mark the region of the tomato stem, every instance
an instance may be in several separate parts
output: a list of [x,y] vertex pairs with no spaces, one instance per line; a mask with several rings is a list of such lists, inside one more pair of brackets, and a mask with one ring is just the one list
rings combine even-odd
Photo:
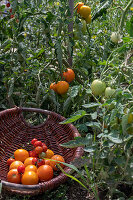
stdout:
[[120,22],[120,24],[118,32],[122,32],[125,18],[127,12],[129,8],[133,2],[133,0],[131,0],[123,10],[123,12]]

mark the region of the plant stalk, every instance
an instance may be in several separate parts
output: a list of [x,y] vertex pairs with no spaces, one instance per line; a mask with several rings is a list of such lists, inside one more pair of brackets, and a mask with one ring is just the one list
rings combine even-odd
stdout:
[[123,27],[125,18],[125,16],[128,10],[131,5],[132,3],[133,5],[133,0],[131,0],[123,10],[123,12],[120,22],[119,30],[118,31],[119,33],[122,32]]

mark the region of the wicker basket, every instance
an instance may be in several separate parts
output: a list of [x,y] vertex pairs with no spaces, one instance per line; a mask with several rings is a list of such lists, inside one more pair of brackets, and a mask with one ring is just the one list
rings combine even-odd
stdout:
[[[68,124],[62,125],[58,123],[66,119],[58,114],[54,112],[33,108],[22,108],[16,107],[14,108],[5,110],[0,112],[0,179],[2,183],[2,190],[7,192],[14,193],[22,195],[36,195],[45,192],[45,191],[53,189],[66,181],[67,176],[60,172],[60,174],[51,180],[46,182],[42,182],[36,185],[31,185],[26,186],[21,184],[16,184],[7,182],[6,177],[8,171],[8,167],[6,163],[7,159],[11,156],[15,150],[22,147],[30,151],[32,147],[29,143],[34,137],[46,143],[47,146],[57,154],[62,155],[67,163],[69,163],[75,159],[80,157],[83,155],[83,151],[82,147],[71,149],[61,147],[59,144],[66,142],[73,139],[75,137],[80,136],[76,128],[72,124]],[[42,114],[47,116],[46,120],[42,123],[36,126],[26,122],[24,116],[24,112],[33,112]],[[71,169],[67,167],[63,168],[66,172],[70,172]]]

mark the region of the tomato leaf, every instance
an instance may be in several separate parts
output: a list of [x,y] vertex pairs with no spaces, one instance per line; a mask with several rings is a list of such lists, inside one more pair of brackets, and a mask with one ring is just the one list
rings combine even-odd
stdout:
[[128,123],[128,115],[124,115],[122,118],[122,129],[124,134],[126,134],[127,125]]
[[118,133],[111,133],[108,135],[108,139],[112,141],[112,142],[117,144],[121,144],[123,141],[120,137]]
[[71,89],[71,93],[70,94],[71,98],[73,98],[77,96],[79,91],[80,86],[73,86]]
[[101,106],[101,104],[99,103],[89,103],[91,104],[87,104],[81,105],[85,108],[91,108],[99,106]]
[[82,110],[78,110],[80,111],[75,112],[71,117],[59,123],[62,124],[68,124],[73,122],[81,118],[86,115],[86,111]]
[[84,146],[90,143],[90,138],[88,138],[84,137],[86,138],[78,137],[76,138],[74,139],[76,140],[70,140],[70,141],[66,143],[60,144],[60,146],[67,148],[73,148],[77,147]]
[[106,11],[110,6],[113,1],[114,0],[108,0],[103,2],[98,6],[100,7],[96,8],[96,10],[92,18],[92,22],[93,21],[104,14],[106,14]]

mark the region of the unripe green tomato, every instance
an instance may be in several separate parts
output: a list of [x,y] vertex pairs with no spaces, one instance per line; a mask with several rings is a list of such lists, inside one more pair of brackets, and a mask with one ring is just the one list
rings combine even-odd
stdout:
[[102,95],[106,88],[106,84],[100,80],[98,79],[97,79],[93,81],[91,85],[91,89],[93,94],[96,96]]
[[128,128],[127,131],[128,134],[133,135],[133,126],[132,126]]
[[115,32],[112,32],[111,36],[111,40],[112,42],[117,44],[120,40],[120,36],[121,37],[119,33]]
[[105,97],[108,98],[113,97],[115,93],[115,89],[110,89],[112,88],[108,87],[105,89]]
[[85,34],[87,30],[86,23],[87,22],[83,19],[81,20],[82,24],[82,33]]
[[79,40],[80,38],[79,34],[75,29],[73,32],[73,36],[74,40]]
[[133,114],[131,113],[129,113],[128,116],[128,124],[129,124],[133,123]]

